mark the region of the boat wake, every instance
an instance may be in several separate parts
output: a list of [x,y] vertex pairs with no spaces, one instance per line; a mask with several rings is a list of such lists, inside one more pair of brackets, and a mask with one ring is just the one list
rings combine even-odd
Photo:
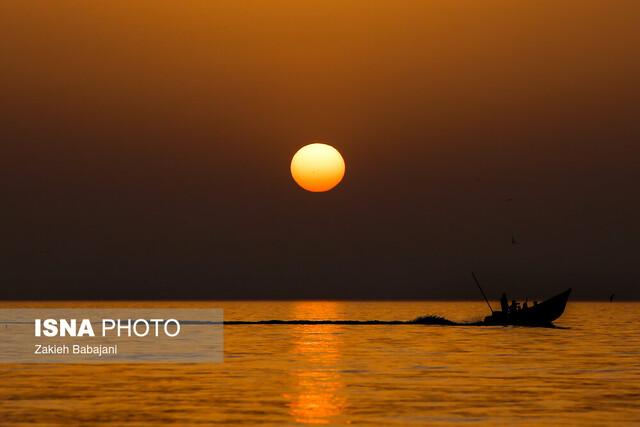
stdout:
[[[321,325],[424,325],[447,326],[509,326],[507,325],[497,325],[494,323],[488,323],[484,321],[475,321],[459,322],[450,320],[445,317],[437,315],[424,315],[411,320],[274,320],[240,321],[227,321],[221,322],[225,325]],[[521,326],[534,327],[559,328],[552,323],[544,324],[518,325]]]
[[402,321],[404,320],[270,320],[248,321],[223,321],[224,325],[433,325],[456,326],[477,326],[482,324],[482,322],[458,322],[452,321],[444,317],[435,315],[428,315],[415,318],[417,319]]
[[[191,325],[213,324],[229,326],[242,325],[423,325],[446,326],[510,326],[506,324],[499,324],[482,321],[467,321],[459,322],[450,320],[445,317],[437,315],[424,315],[411,320],[306,320],[302,319],[298,320],[279,320],[275,319],[269,320],[257,320],[253,321],[233,320],[220,322],[208,321],[202,321],[180,320],[180,324]],[[544,324],[524,324],[515,326],[554,328],[561,328],[551,323]]]

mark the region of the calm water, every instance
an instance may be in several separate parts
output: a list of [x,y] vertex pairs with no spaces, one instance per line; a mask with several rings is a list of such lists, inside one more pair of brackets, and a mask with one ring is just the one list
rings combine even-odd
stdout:
[[[640,424],[640,303],[594,303],[570,302],[558,325],[569,329],[423,326],[255,325],[225,327],[225,362],[217,365],[0,365],[0,425],[104,424],[140,426],[167,423],[179,425],[228,424],[298,425],[305,424],[414,425],[473,425],[496,424],[547,425],[576,424],[601,425]],[[168,305],[223,307],[226,320],[297,319],[410,319],[423,314],[442,314],[454,320],[472,320],[481,318],[487,309],[479,302],[224,302]],[[2,303],[3,307],[27,305]],[[87,304],[67,303],[69,307]]]

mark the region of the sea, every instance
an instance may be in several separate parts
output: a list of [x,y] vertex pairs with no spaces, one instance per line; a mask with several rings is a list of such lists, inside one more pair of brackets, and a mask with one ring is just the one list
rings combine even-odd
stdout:
[[[0,426],[49,426],[53,425],[130,426],[174,425],[181,426],[225,425],[297,426],[302,425],[350,425],[373,426],[579,425],[600,426],[640,425],[640,302],[578,302],[570,300],[564,315],[556,321],[557,328],[413,325],[230,325],[224,326],[224,357],[221,363],[48,364],[0,364]],[[456,321],[480,320],[489,312],[484,302],[443,301],[377,302],[327,301],[90,302],[2,302],[0,307],[207,307],[224,309],[224,320],[409,320],[422,315],[440,315]]]

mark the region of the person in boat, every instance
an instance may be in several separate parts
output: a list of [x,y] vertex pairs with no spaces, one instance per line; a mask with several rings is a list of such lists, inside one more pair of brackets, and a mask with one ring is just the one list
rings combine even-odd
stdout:
[[507,296],[505,292],[503,292],[500,299],[501,309],[502,313],[507,314],[509,310],[509,308]]
[[512,302],[509,308],[509,312],[511,313],[515,313],[518,312],[519,308],[519,304],[516,300],[512,300]]

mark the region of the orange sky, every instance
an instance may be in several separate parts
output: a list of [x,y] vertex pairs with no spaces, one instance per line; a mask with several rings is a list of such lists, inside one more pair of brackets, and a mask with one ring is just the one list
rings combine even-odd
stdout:
[[[474,287],[440,286],[465,281],[470,268],[480,268],[496,282],[527,291],[542,281],[550,288],[572,281],[587,282],[586,297],[606,293],[600,283],[613,278],[637,298],[638,213],[640,56],[639,5],[638,1],[347,1],[58,1],[5,1],[0,3],[0,142],[0,191],[5,207],[4,275],[27,292],[39,293],[44,283],[122,283],[123,290],[138,282],[172,296],[173,283],[180,279],[194,296],[233,296],[228,285],[240,283],[247,297],[361,296],[392,297],[385,284],[398,280],[397,297],[475,295]],[[345,156],[349,172],[338,190],[319,198],[299,191],[289,176],[288,162],[299,146],[319,140],[332,144]],[[523,241],[516,254],[510,244],[512,232]],[[343,285],[358,280],[370,283],[365,287]]]

